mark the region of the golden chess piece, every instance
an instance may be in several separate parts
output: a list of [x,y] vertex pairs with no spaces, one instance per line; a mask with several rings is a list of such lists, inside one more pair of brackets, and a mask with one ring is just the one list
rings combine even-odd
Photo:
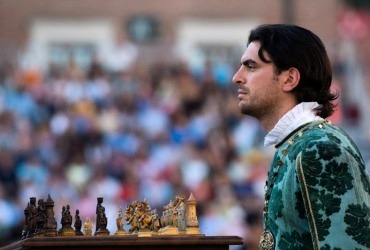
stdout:
[[118,212],[118,216],[116,220],[117,230],[114,235],[117,236],[122,236],[127,234],[123,227],[124,225],[123,217],[123,213],[122,208],[119,208]]
[[92,226],[91,219],[88,217],[87,217],[85,222],[84,225],[84,235],[87,236],[92,236]]
[[186,234],[189,235],[200,235],[201,233],[199,229],[199,224],[196,211],[196,206],[197,202],[193,194],[191,193],[189,198],[186,203],[187,203],[187,210],[186,208],[187,213],[186,220],[187,220]]

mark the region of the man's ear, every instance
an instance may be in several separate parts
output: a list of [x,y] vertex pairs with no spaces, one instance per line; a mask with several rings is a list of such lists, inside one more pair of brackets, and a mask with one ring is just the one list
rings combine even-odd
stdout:
[[297,86],[300,80],[300,73],[298,70],[298,69],[291,67],[293,68],[290,68],[284,72],[285,77],[284,80],[282,87],[283,91],[290,92]]

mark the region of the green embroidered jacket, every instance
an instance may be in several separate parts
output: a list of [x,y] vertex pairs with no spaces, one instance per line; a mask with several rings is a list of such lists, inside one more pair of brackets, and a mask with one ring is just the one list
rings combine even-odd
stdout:
[[326,122],[319,122],[315,121],[304,125],[292,132],[286,139],[276,146],[277,150],[273,160],[267,181],[270,183],[273,170],[278,166],[279,170],[271,194],[268,213],[267,229],[271,231],[275,239],[275,249],[314,249],[331,250],[370,249],[370,181],[362,157],[354,143],[343,130]]

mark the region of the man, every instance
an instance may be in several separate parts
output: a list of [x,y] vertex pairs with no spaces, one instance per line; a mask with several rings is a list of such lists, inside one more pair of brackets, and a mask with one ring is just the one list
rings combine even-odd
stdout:
[[331,102],[337,98],[336,94],[329,93],[332,79],[332,72],[329,60],[323,44],[319,38],[309,30],[293,25],[262,25],[251,31],[247,48],[241,59],[241,66],[232,79],[238,88],[239,107],[242,113],[257,118],[268,133],[265,139],[265,145],[274,145],[276,150],[266,183],[265,204],[263,215],[263,231],[260,241],[260,249],[370,249],[370,181],[361,155],[354,143],[345,132],[325,119],[333,113],[334,106]]

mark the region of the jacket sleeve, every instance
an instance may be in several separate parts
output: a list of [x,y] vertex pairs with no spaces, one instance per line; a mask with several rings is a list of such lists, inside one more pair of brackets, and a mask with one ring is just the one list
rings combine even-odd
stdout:
[[370,249],[370,213],[369,196],[370,190],[369,177],[367,173],[362,159],[356,152],[349,147],[344,147],[330,141],[318,141],[309,148],[304,149],[297,157],[296,162],[296,170],[307,216],[309,223],[314,249]]

